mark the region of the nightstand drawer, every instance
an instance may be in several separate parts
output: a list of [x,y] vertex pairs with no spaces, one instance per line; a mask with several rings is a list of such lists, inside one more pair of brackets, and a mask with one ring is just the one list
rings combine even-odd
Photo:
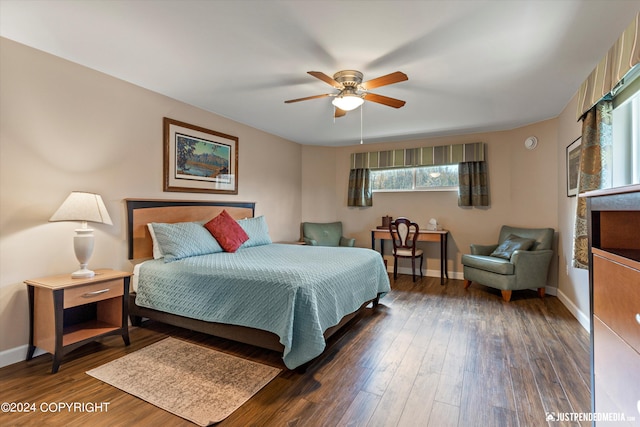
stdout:
[[[639,271],[628,266],[607,258],[606,253],[593,249],[594,253],[592,270],[594,279],[593,292],[593,314],[598,317],[617,334],[637,351],[640,352],[640,325],[637,320],[640,315],[638,303],[640,299],[640,284],[638,280]],[[599,256],[601,252],[604,256]]]
[[[593,320],[594,348],[594,366],[596,406],[595,410],[599,413],[608,412],[623,412],[627,418],[633,416],[640,420],[640,413],[638,407],[638,399],[640,395],[640,355],[629,346],[609,328],[595,316]],[[612,402],[616,407],[609,407],[607,401]],[[601,401],[603,394],[609,397]]]
[[96,283],[94,283],[67,289],[64,290],[64,309],[116,297],[124,295],[123,286],[123,279],[115,279]]

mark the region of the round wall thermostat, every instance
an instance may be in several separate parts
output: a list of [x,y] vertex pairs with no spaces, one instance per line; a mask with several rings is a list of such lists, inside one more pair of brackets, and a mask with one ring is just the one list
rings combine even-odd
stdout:
[[524,144],[527,149],[532,150],[536,148],[538,141],[536,137],[534,136],[530,136],[525,140]]

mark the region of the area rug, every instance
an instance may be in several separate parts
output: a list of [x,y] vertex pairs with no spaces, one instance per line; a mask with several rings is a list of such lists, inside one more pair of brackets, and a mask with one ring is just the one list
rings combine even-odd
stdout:
[[173,338],[167,338],[158,342],[87,372],[87,374],[198,425],[205,426],[222,421],[279,374],[280,369],[243,359]]

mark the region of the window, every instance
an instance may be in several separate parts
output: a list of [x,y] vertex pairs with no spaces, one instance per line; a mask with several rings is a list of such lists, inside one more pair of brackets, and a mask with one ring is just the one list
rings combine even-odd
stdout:
[[418,191],[458,191],[458,165],[462,162],[483,162],[485,158],[485,148],[483,142],[474,142],[437,146],[431,146],[412,148],[397,148],[390,150],[367,152],[352,153],[350,161],[352,169],[369,169],[371,173],[372,191],[377,192]]
[[612,162],[612,183],[613,187],[640,183],[640,77],[640,66],[636,66],[625,78],[629,83],[615,96],[614,101],[612,139],[613,137]]
[[458,191],[458,164],[453,165],[431,166],[371,170],[372,187],[374,192],[395,191]]

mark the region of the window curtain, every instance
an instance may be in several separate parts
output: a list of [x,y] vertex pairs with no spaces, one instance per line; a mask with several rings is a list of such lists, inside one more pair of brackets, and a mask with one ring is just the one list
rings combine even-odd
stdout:
[[[585,114],[583,118],[582,129],[582,137],[580,157],[579,186],[579,193],[604,188],[611,186],[612,167],[611,163],[612,149],[612,101],[603,100]],[[577,268],[588,269],[589,265],[588,254],[588,234],[586,200],[578,196],[574,236],[573,266]]]
[[459,186],[458,197],[458,206],[469,207],[473,206],[478,207],[485,207],[489,206],[487,165],[485,161],[474,161],[472,162],[463,162],[458,165]]
[[356,169],[351,169],[350,171],[348,189],[348,206],[363,207],[372,206],[372,191],[371,178],[370,180],[371,173],[370,169],[362,168],[358,168]]
[[618,84],[624,77],[636,64],[640,63],[640,11],[614,44],[581,86],[578,93],[578,103],[577,118],[581,118],[584,114],[592,108],[604,97],[611,93]]
[[456,165],[460,162],[471,161],[484,161],[484,143],[480,142],[470,143],[414,148],[409,148],[370,152],[352,153],[350,163],[352,168],[366,168],[374,170],[379,169],[404,168],[423,166]]

